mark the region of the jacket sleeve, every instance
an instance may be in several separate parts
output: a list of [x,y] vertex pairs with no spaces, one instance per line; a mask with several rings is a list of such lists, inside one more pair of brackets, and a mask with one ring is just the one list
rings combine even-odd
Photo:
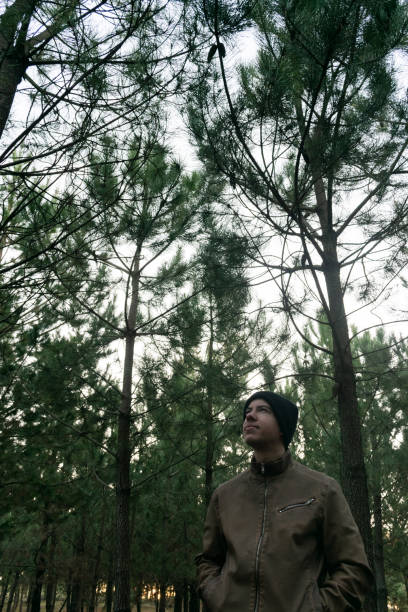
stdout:
[[211,579],[217,577],[220,573],[225,561],[226,551],[226,545],[219,518],[218,501],[217,489],[213,494],[208,507],[204,528],[203,543],[203,551],[195,559],[198,570],[198,590],[201,596],[205,587]]
[[327,489],[324,510],[323,545],[327,571],[327,576],[320,589],[324,612],[351,612],[361,609],[365,596],[372,584],[373,576],[366,555],[362,539],[347,502],[337,482],[333,480],[332,485]]

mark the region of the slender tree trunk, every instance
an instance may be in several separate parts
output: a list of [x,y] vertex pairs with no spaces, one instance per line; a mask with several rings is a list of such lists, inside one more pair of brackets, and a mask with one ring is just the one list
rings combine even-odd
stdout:
[[[38,566],[35,575],[35,580],[31,596],[31,605],[30,612],[40,612],[42,591],[43,581],[45,570],[45,565],[40,565],[42,566]],[[45,558],[41,557],[40,562],[45,562]]]
[[188,584],[185,580],[184,582],[183,589],[183,612],[188,612],[189,610],[189,591]]
[[143,586],[142,582],[139,582],[137,585],[136,593],[136,597],[135,597],[137,612],[141,612],[142,602]]
[[138,244],[135,253],[130,280],[131,296],[129,310],[126,321],[125,334],[125,353],[121,401],[118,419],[117,468],[116,502],[117,506],[117,557],[115,607],[115,612],[130,612],[130,528],[129,515],[131,482],[130,481],[130,427],[133,365],[135,342],[135,329],[138,304],[139,288],[141,244]]
[[[332,226],[329,203],[326,196],[323,180],[315,174],[315,192],[318,214],[321,227],[323,251],[323,269],[328,299],[328,317],[333,339],[333,359],[335,382],[335,390],[338,400],[338,409],[341,437],[342,459],[342,482],[345,494],[363,539],[370,564],[374,568],[372,537],[370,523],[370,512],[369,497],[363,449],[361,422],[358,407],[356,381],[350,343],[350,337],[344,303],[337,249],[337,236]],[[376,612],[375,592],[371,592],[367,597],[365,608],[366,612]]]
[[383,532],[382,507],[382,502],[381,493],[378,487],[373,496],[374,520],[374,556],[377,590],[377,612],[388,612],[388,596],[386,584],[384,565]]
[[52,609],[53,610],[54,610],[56,602],[57,591],[58,581],[58,576],[55,576],[54,588],[53,592]]
[[53,576],[49,581],[47,584],[46,595],[46,612],[54,612],[55,603],[56,599],[56,594],[57,580],[56,576]]
[[94,612],[96,606],[97,590],[99,578],[99,572],[101,555],[103,546],[106,511],[106,505],[104,505],[102,512],[97,547],[94,569],[93,578],[91,586],[90,603],[89,602],[88,612]]
[[108,574],[106,589],[105,602],[106,612],[112,612],[113,592],[114,570],[113,554],[111,551],[110,556]]
[[28,590],[27,602],[27,606],[26,607],[27,611],[30,610],[31,606],[32,597],[33,589],[33,583],[30,583]]
[[136,597],[136,610],[137,612],[141,612],[142,609],[141,604],[141,596],[139,592]]
[[0,612],[2,612],[9,584],[12,573],[11,570],[9,570],[4,581],[2,579],[2,587],[0,599]]
[[190,584],[189,587],[189,612],[199,612],[200,610],[200,602],[199,597],[197,593],[197,589],[195,584]]
[[22,585],[17,588],[16,595],[14,599],[12,608],[12,612],[15,612],[17,609],[20,603],[20,598],[21,600],[23,586]]
[[183,601],[182,590],[179,585],[175,587],[174,607],[173,612],[182,612],[182,607]]
[[25,73],[27,66],[27,59],[25,53],[26,32],[36,3],[32,0],[15,0],[6,9],[0,17],[0,138],[7,122],[18,86]]
[[46,591],[46,612],[53,612],[55,600],[56,582],[55,568],[54,565],[55,560],[56,540],[56,536],[55,529],[52,529],[50,536],[49,561],[48,559],[48,575]]
[[35,576],[34,583],[31,595],[30,608],[30,612],[40,612],[41,602],[42,590],[46,568],[46,548],[49,536],[49,520],[46,508],[43,514],[43,520],[42,535],[39,547],[35,556]]
[[160,595],[159,608],[159,612],[165,612],[166,608],[166,584],[160,584]]
[[69,612],[80,612],[82,604],[82,597],[84,577],[83,574],[83,568],[85,548],[86,520],[85,514],[82,514],[80,527],[75,546],[75,566],[72,577],[72,586],[71,588],[69,608],[67,608]]
[[71,603],[72,583],[72,569],[70,569],[68,573],[68,577],[66,585],[66,608],[67,612],[69,612]]
[[[20,602],[19,612],[23,612],[24,601],[24,597],[27,591],[25,585],[22,585],[22,588]],[[27,610],[27,606],[26,604],[26,608]]]
[[6,612],[11,612],[16,592],[20,575],[20,571],[18,570],[17,570],[14,575],[14,579],[9,594]]
[[210,298],[210,310],[209,315],[210,334],[208,348],[207,373],[206,376],[207,397],[206,416],[206,448],[205,471],[205,508],[208,507],[212,493],[213,487],[213,461],[214,453],[213,430],[213,397],[212,376],[214,344],[214,332],[213,309],[211,297]]

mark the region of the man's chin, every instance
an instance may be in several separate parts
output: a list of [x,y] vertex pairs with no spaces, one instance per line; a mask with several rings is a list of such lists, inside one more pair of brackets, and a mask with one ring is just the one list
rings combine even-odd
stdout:
[[244,435],[244,442],[248,445],[253,448],[257,448],[261,446],[259,442],[253,434],[252,436],[249,432],[248,434]]

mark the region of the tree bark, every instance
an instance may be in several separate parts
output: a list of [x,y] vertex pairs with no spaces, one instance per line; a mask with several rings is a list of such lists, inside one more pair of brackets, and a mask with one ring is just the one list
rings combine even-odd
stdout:
[[136,598],[136,611],[138,612],[142,612],[141,601],[141,596],[140,592],[138,592]]
[[[27,591],[25,585],[22,585],[21,591],[21,595],[20,602],[19,612],[23,612],[24,601],[24,597]],[[26,610],[27,608],[27,600],[26,602]]]
[[106,611],[107,612],[111,612],[112,608],[113,594],[113,576],[111,573],[108,578],[106,589],[105,605]]
[[[323,271],[328,299],[328,310],[327,314],[332,333],[334,374],[337,392],[342,454],[342,484],[353,515],[360,530],[371,567],[374,568],[372,537],[370,523],[370,512],[369,497],[363,449],[361,422],[358,407],[355,372],[353,363],[348,325],[345,309],[337,247],[337,236],[330,220],[329,207],[322,178],[315,175],[315,194],[322,235],[323,255]],[[365,608],[368,612],[376,612],[375,594],[371,592],[367,597]]]
[[75,546],[75,567],[73,572],[69,605],[67,608],[68,612],[80,612],[81,608],[84,576],[83,575],[83,567],[85,548],[86,520],[85,514],[82,514],[80,527]]
[[0,599],[0,612],[2,612],[9,584],[12,573],[11,570],[9,570],[3,583],[3,579],[2,581],[2,587]]
[[131,292],[131,297],[128,315],[126,320],[125,335],[125,353],[121,403],[119,408],[118,425],[116,503],[117,511],[117,556],[115,606],[115,612],[130,612],[130,525],[129,516],[131,483],[130,478],[130,426],[132,387],[133,365],[135,341],[135,329],[138,304],[139,288],[141,244],[138,244],[134,256],[130,280]]
[[166,608],[166,584],[160,584],[160,595],[159,608],[159,612],[165,612]]
[[182,612],[182,606],[183,602],[182,589],[181,590],[179,586],[176,586],[175,588],[174,607],[173,612]]
[[68,576],[66,584],[66,608],[67,612],[70,610],[71,601],[72,585],[72,569],[69,569]]
[[17,88],[25,73],[28,65],[28,59],[26,51],[26,38],[30,22],[35,8],[36,0],[14,0],[14,2],[6,8],[0,18],[0,138],[2,135],[10,114]]
[[30,612],[40,612],[43,582],[46,569],[46,560],[45,551],[49,536],[49,519],[46,508],[43,514],[43,531],[39,547],[35,556],[35,575],[34,582],[31,594],[30,607]]
[[12,612],[15,612],[19,606],[21,598],[22,598],[23,585],[22,585],[17,588],[16,597],[15,595],[12,608]]
[[52,529],[50,536],[50,544],[48,566],[48,575],[46,591],[46,612],[53,612],[55,603],[56,585],[56,579],[54,563],[55,558],[56,542],[56,536],[55,529]]
[[189,608],[189,591],[188,584],[185,580],[183,587],[183,612],[188,612]]
[[12,608],[19,579],[20,575],[20,571],[18,570],[17,570],[14,575],[14,579],[9,593],[8,601],[7,605],[6,612],[11,612]]
[[31,605],[32,596],[33,590],[33,583],[31,582],[28,589],[27,604],[26,608],[28,612],[29,609],[30,611]]
[[382,501],[381,492],[377,486],[377,490],[374,491],[373,499],[374,517],[374,557],[376,577],[377,593],[377,612],[388,612],[388,594],[386,585],[384,565],[383,531],[382,508]]
[[104,532],[106,512],[106,506],[104,505],[101,518],[101,523],[98,538],[96,555],[92,582],[91,587],[90,601],[88,609],[88,612],[94,612],[96,606],[97,590],[99,578],[99,572],[101,555],[103,547]]
[[213,489],[213,457],[214,453],[213,430],[213,398],[212,375],[213,362],[214,340],[214,327],[212,301],[210,297],[210,311],[209,315],[210,335],[208,347],[208,354],[206,380],[207,395],[206,418],[206,447],[205,470],[205,510],[208,507],[211,497]]

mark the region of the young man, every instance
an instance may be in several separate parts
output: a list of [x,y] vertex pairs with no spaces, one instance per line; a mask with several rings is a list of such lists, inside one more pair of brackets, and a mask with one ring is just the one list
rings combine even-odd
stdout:
[[372,578],[361,537],[344,496],[337,482],[328,476],[310,469],[292,460],[288,447],[296,427],[298,410],[292,402],[274,393],[261,391],[254,394],[247,400],[244,409],[243,435],[246,442],[254,451],[250,469],[217,488],[210,502],[204,529],[203,552],[197,558],[200,594],[210,612],[341,612],[360,610]]

